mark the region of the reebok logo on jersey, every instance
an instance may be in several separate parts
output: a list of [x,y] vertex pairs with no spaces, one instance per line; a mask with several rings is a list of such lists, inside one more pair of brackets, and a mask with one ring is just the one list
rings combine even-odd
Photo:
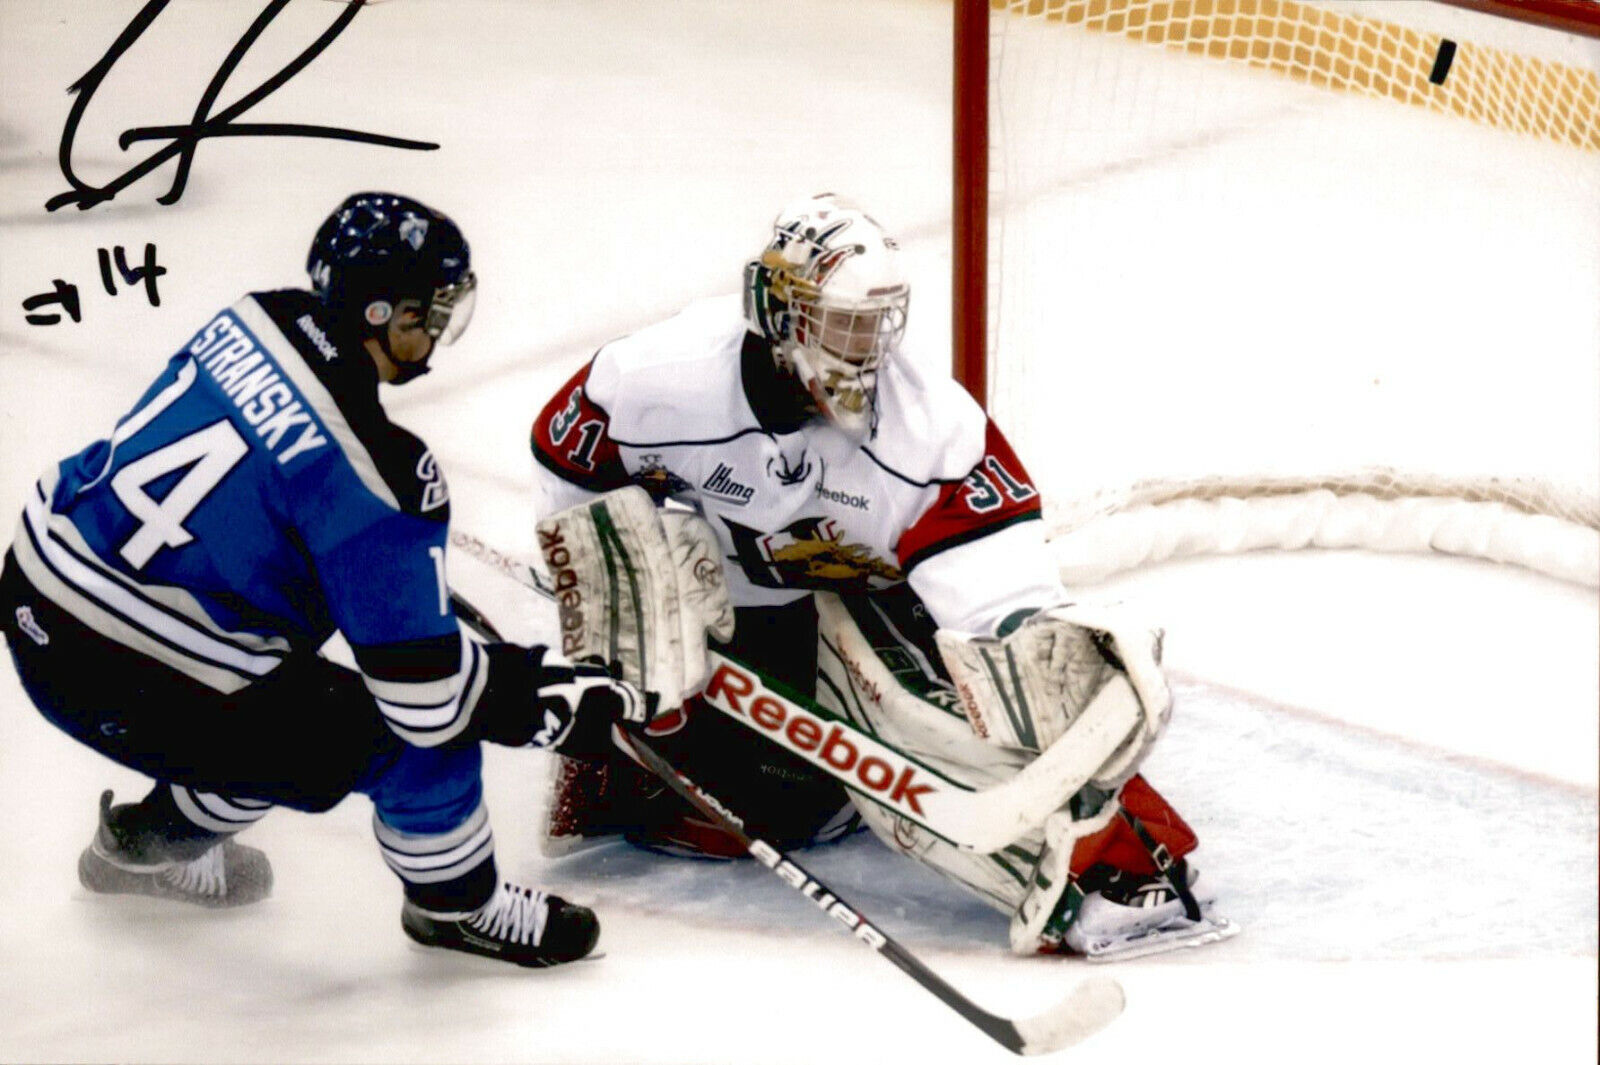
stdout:
[[754,489],[733,479],[732,475],[732,467],[724,463],[719,463],[710,477],[702,484],[701,489],[705,493],[740,506],[747,505],[754,496]]
[[337,350],[328,339],[326,335],[315,323],[310,314],[305,314],[296,320],[296,324],[327,361],[332,361],[338,359],[339,355]]
[[[187,349],[196,364],[208,372],[224,394],[233,401],[243,417],[281,464],[330,442],[271,359],[258,348],[253,337],[226,313],[213,321]],[[288,431],[298,428],[291,441]]]
[[815,493],[818,497],[847,507],[865,512],[870,509],[870,500],[864,496],[829,490],[819,481],[815,488]]

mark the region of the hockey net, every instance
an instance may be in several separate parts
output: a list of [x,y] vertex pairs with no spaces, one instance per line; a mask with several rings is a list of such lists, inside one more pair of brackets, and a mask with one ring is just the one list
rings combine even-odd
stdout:
[[[973,13],[957,6],[956,369],[1014,439],[1044,493],[1053,543],[1072,582],[1183,555],[1308,546],[1453,553],[1525,566],[1562,579],[1600,586],[1600,38],[1597,0],[1406,0],[1000,0],[978,5],[986,49],[973,49]],[[983,50],[981,93],[971,62]],[[1539,24],[1498,17],[1508,9]]]

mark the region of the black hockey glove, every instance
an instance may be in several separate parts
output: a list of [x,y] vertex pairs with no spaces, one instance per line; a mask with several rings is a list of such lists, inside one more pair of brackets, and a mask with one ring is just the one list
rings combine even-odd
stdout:
[[656,693],[643,693],[615,677],[598,658],[572,663],[541,645],[525,650],[522,698],[508,698],[505,686],[495,684],[497,698],[481,701],[474,716],[480,738],[502,745],[546,747],[575,758],[599,758],[612,748],[610,729],[615,722],[641,727],[653,717],[659,701]]

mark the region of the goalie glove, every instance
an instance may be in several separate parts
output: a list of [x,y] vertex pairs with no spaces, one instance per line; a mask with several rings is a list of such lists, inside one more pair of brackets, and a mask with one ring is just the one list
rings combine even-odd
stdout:
[[936,635],[937,644],[959,694],[970,724],[978,735],[998,745],[1040,752],[1070,733],[1073,723],[1097,699],[1136,699],[1139,709],[1138,720],[1126,739],[1091,779],[1100,787],[1114,789],[1131,776],[1165,728],[1173,702],[1160,667],[1163,631],[1140,625],[1113,607],[1072,604],[1038,611],[1003,636],[976,637],[941,629]]
[[632,485],[549,516],[537,523],[540,547],[556,591],[563,653],[576,658],[597,654],[619,666],[619,675],[638,688],[658,694],[663,707],[677,706],[702,687],[710,675],[705,639],[729,640],[733,633],[734,619],[715,533],[703,518],[687,513],[658,511],[644,490]]
[[612,749],[611,725],[622,724],[638,727],[647,724],[657,710],[658,698],[652,693],[644,693],[615,677],[597,657],[573,662],[545,647],[535,646],[524,651],[522,697],[506,694],[506,686],[496,685],[498,698],[482,700],[473,716],[479,738],[505,746],[546,748],[574,758],[598,759]]

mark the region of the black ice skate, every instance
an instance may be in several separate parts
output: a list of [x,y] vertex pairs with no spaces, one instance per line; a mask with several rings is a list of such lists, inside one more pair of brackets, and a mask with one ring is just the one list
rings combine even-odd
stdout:
[[106,894],[140,894],[216,908],[240,906],[259,901],[269,895],[273,879],[270,864],[263,852],[225,837],[174,842],[153,831],[132,827],[128,812],[136,808],[131,803],[112,807],[112,792],[108,790],[101,795],[99,824],[91,845],[79,856],[78,871],[80,882],[91,892]]
[[593,950],[599,938],[599,925],[593,911],[540,891],[502,882],[488,902],[469,914],[437,914],[424,910],[407,900],[402,907],[402,928],[411,939],[424,945],[486,956],[527,967],[547,967],[583,958]]

